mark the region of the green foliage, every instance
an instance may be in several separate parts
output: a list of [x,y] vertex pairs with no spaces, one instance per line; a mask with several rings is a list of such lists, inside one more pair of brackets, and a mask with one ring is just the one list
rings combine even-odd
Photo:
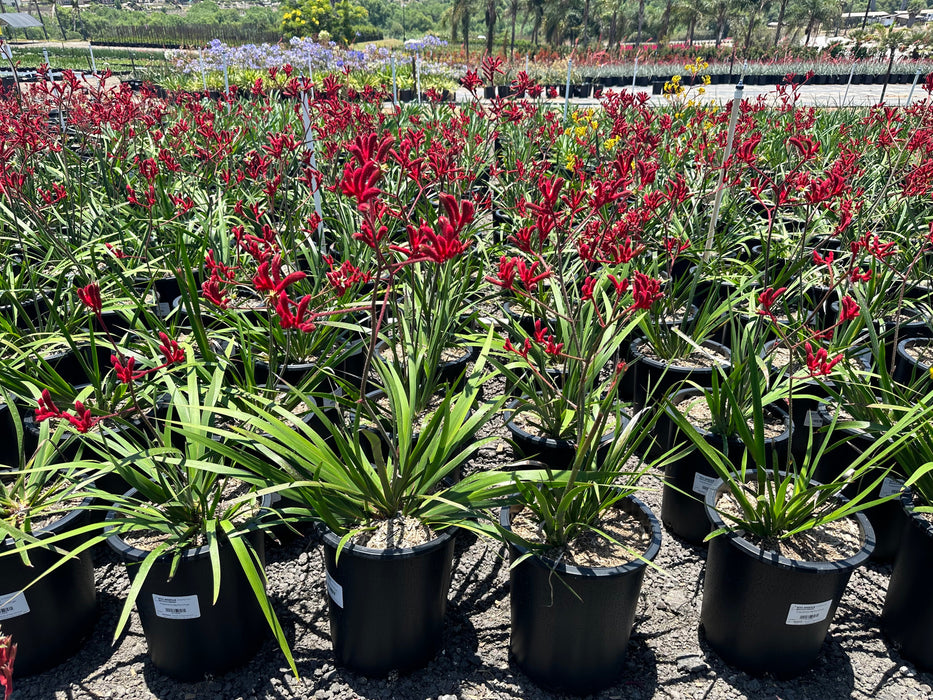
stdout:
[[285,11],[282,16],[282,28],[284,33],[296,36],[316,36],[326,31],[334,41],[345,45],[355,41],[358,33],[369,14],[366,8],[347,0],[340,0],[332,4],[329,0],[304,0],[298,3],[288,2],[285,6]]

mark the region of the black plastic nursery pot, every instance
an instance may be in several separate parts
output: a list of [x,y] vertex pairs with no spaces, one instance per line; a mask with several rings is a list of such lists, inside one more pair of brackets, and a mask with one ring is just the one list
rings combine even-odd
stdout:
[[[704,502],[708,489],[717,479],[716,472],[698,450],[694,450],[682,457],[666,464],[662,490],[661,520],[669,531],[691,544],[704,546],[704,540],[711,530]],[[790,436],[787,429],[778,437],[765,439],[769,456],[780,464],[789,448]],[[660,429],[668,428],[670,432],[666,439],[662,436],[662,452],[686,440],[666,414],[657,424]],[[728,439],[728,451],[730,460],[736,467],[740,464],[745,444],[737,437]],[[713,433],[701,432],[705,440],[716,449],[724,450],[725,444],[722,437]],[[698,389],[684,389],[671,396],[671,402],[675,404],[685,398],[702,395]]]
[[[298,386],[308,377],[318,370],[319,366],[316,362],[288,362],[280,365],[276,373],[276,383],[282,383],[294,386]],[[254,378],[257,385],[265,385],[269,378],[270,367],[268,361],[256,359],[254,369]]]
[[[867,561],[874,546],[874,534],[870,524],[863,514],[857,513],[855,517],[861,530],[863,545],[857,553],[843,560],[824,562],[792,560],[773,552],[763,550],[734,532],[719,535],[709,542],[700,622],[709,646],[727,663],[752,674],[771,673],[780,678],[792,678],[804,672],[815,660],[819,654],[835,612],[854,569]],[[718,497],[728,488],[718,480],[706,493],[705,507],[712,527],[718,530],[726,525],[715,509]]]
[[897,352],[893,376],[894,381],[904,385],[924,387],[933,387],[933,374],[931,374],[931,364],[919,361],[908,353],[908,349],[917,346],[933,345],[933,340],[925,337],[919,338],[906,338],[897,344]]
[[902,656],[926,671],[933,670],[933,597],[930,593],[930,587],[933,580],[933,523],[916,513],[910,496],[904,495],[900,500],[909,520],[903,531],[900,549],[896,559],[888,588],[882,615],[883,629],[898,648]]
[[[661,546],[661,529],[657,520],[645,504],[631,496],[618,502],[618,507],[639,520],[651,542],[639,558],[621,566],[593,568],[579,567],[553,562],[537,556],[528,557],[510,570],[511,631],[510,654],[520,669],[536,683],[546,688],[582,694],[596,692],[615,683],[624,671],[626,654],[647,563],[655,558]],[[506,508],[500,510],[500,525],[509,529],[513,517],[521,508]],[[513,561],[528,551],[522,547],[510,545],[510,555]]]
[[337,554],[340,538],[328,529],[323,529],[326,572],[326,585],[332,642],[337,663],[367,676],[382,677],[393,671],[408,672],[424,666],[439,652],[443,641],[444,618],[452,568],[455,532],[449,529],[427,543],[415,547],[382,550],[348,544]]
[[[503,308],[507,321],[520,327],[523,332],[530,337],[533,337],[535,332],[535,318],[520,305],[509,301],[503,301]],[[555,318],[547,318],[546,320],[548,327],[553,329],[559,321]],[[542,318],[542,322],[546,321]]]
[[[18,648],[13,671],[16,677],[30,676],[55,666],[74,654],[93,630],[97,614],[93,560],[89,549],[69,560],[33,584],[36,579],[61,561],[61,555],[48,549],[35,548],[28,551],[31,567],[24,564],[20,556],[12,551],[15,547],[12,539],[7,538],[0,546],[5,555],[0,564],[0,624],[4,635],[11,635]],[[40,539],[55,536],[89,523],[89,510],[73,510],[68,515],[33,534]],[[69,539],[55,545],[65,551],[74,548],[79,542]],[[89,498],[83,505],[90,505]]]
[[44,356],[43,360],[66,382],[73,385],[85,385],[95,380],[88,374],[94,372],[95,362],[101,376],[111,369],[111,356],[114,350],[100,339],[93,349],[90,345],[82,345],[77,347],[77,351],[70,348],[66,348],[49,355]]
[[[269,626],[246,576],[232,547],[227,544],[220,547],[220,589],[217,601],[213,603],[212,573],[208,545],[185,550],[174,576],[170,577],[171,555],[160,556],[150,570],[141,588],[136,604],[153,665],[165,674],[182,681],[200,681],[207,675],[216,675],[246,663],[254,656],[269,634]],[[116,534],[108,538],[107,543],[124,561],[131,579],[135,577],[148,552],[129,545]],[[242,536],[251,545],[263,566],[265,558],[264,535],[260,529]],[[263,498],[263,506],[268,507],[270,498]]]
[[[514,420],[519,402],[515,400],[507,404],[505,415],[505,423],[516,448],[519,457],[526,459],[534,459],[542,462],[552,468],[559,469],[569,468],[575,457],[576,451],[575,442],[568,440],[551,438],[533,434],[520,427]],[[609,449],[615,431],[611,431],[603,437],[598,456],[602,459],[605,450]],[[623,429],[629,421],[623,415],[623,425],[615,427]]]
[[[899,549],[904,530],[906,517],[899,499],[892,499],[867,508],[862,511],[872,525],[875,537],[875,546],[871,555],[873,561],[888,562],[894,559]],[[814,472],[813,479],[822,483],[828,483],[839,479],[859,455],[871,447],[875,438],[871,434],[848,428],[836,428],[846,439],[823,460]],[[866,501],[872,501],[904,490],[903,482],[898,479],[896,473],[890,473],[868,494]],[[861,479],[843,489],[843,495],[848,497],[867,488],[878,475],[869,472]],[[832,422],[831,411],[825,406],[820,406],[818,413],[820,423],[827,425]],[[889,464],[878,464],[879,469],[884,469]]]
[[[650,398],[667,396],[675,388],[688,381],[703,387],[710,387],[715,367],[686,367],[678,365],[676,360],[665,362],[647,355],[642,351],[648,341],[643,337],[633,340],[629,347],[629,366],[625,374],[631,374],[630,384],[633,400],[640,405],[645,405]],[[727,358],[732,357],[729,348],[713,341],[706,341],[698,344],[704,348],[723,355]]]

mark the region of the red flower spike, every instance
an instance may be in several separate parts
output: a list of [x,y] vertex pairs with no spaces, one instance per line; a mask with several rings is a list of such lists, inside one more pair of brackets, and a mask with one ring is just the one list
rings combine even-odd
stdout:
[[551,270],[545,270],[539,274],[535,274],[540,261],[534,261],[531,266],[527,266],[524,260],[518,260],[517,265],[518,274],[525,289],[530,292],[536,289],[537,283],[551,276]]
[[356,199],[358,211],[365,211],[368,207],[371,200],[379,196],[383,192],[374,185],[383,176],[378,164],[374,161],[369,161],[356,169],[350,163],[345,166],[343,178],[339,184],[344,195]]
[[775,316],[772,310],[773,306],[781,295],[786,291],[786,287],[782,287],[776,290],[770,287],[759,294],[758,301],[762,308],[757,311],[758,315],[763,315],[775,320]]
[[815,377],[824,376],[830,374],[837,363],[842,360],[842,353],[832,360],[828,360],[828,354],[825,348],[820,348],[814,353],[811,344],[808,342],[804,344],[807,352],[807,367],[811,377]]
[[88,309],[98,315],[102,312],[102,301],[100,293],[100,288],[98,283],[91,283],[85,287],[76,289],[76,292],[79,299]]
[[475,208],[473,202],[466,200],[458,201],[456,197],[448,194],[440,193],[439,198],[447,214],[446,220],[453,229],[454,233],[458,235],[462,232],[466,225],[473,221]]
[[213,274],[209,279],[202,283],[202,296],[216,306],[222,309],[227,309],[229,301],[225,295],[220,279]]
[[473,70],[468,70],[465,76],[460,79],[460,84],[464,87],[476,98],[476,89],[482,86],[483,82],[479,77],[477,71]]
[[509,339],[507,337],[504,342],[504,349],[507,351],[513,352],[526,360],[531,347],[531,341],[527,338],[524,339],[524,347],[520,350],[514,347]]
[[185,354],[176,341],[172,339],[164,332],[159,332],[158,334],[161,341],[159,348],[163,355],[166,366],[185,361]]
[[17,649],[17,644],[12,643],[12,637],[8,635],[0,638],[0,684],[4,689],[4,700],[9,700],[13,691],[13,681],[12,683],[13,670]]
[[630,283],[628,278],[624,278],[624,279],[620,281],[613,275],[609,273],[608,277],[615,289],[618,297],[622,297],[627,291]]
[[514,290],[514,284],[516,277],[516,266],[519,259],[514,257],[510,258],[503,256],[500,259],[496,278],[488,276],[484,279],[490,283],[508,290]]
[[588,275],[581,288],[581,300],[585,301],[592,300],[595,286],[595,279]]
[[90,409],[86,408],[81,401],[75,401],[74,405],[75,415],[73,416],[67,413],[63,413],[63,417],[67,419],[75,428],[80,433],[86,433],[97,424],[98,420],[91,415]]
[[648,310],[657,301],[663,297],[663,293],[660,288],[660,280],[654,279],[640,272],[636,271],[633,275],[632,284],[632,289],[633,301],[632,308]]
[[125,364],[121,362],[120,358],[116,355],[111,355],[111,363],[119,380],[123,383],[128,385],[132,383],[136,377],[133,370],[135,362],[135,358],[131,356],[127,358]]
[[52,418],[58,418],[62,417],[63,413],[54,403],[50,393],[48,389],[44,389],[38,401],[38,406],[34,418],[37,423]]
[[844,296],[841,301],[841,306],[839,322],[842,323],[858,317],[860,314],[859,304],[849,296]]

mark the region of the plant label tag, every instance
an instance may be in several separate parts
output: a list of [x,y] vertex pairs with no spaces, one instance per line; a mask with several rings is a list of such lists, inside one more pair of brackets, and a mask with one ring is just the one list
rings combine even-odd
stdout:
[[157,306],[157,315],[162,318],[164,318],[168,316],[171,310],[171,305],[167,302],[160,302]]
[[704,496],[713,484],[717,481],[717,477],[711,477],[703,474],[697,473],[694,478],[692,489],[697,495]]
[[904,482],[898,479],[890,477],[886,477],[881,484],[879,492],[879,497],[882,498],[900,493],[904,488]]
[[791,604],[789,610],[786,621],[786,625],[792,626],[796,626],[812,624],[820,622],[826,619],[833,602],[831,599],[820,603],[810,604]]
[[12,52],[10,46],[6,42],[0,41],[0,56],[5,59],[9,61],[13,59]]
[[822,424],[822,419],[821,419],[818,411],[814,410],[807,410],[804,420],[804,426],[809,428],[810,427],[820,427]]
[[181,596],[166,596],[153,594],[153,599],[156,616],[167,619],[195,619],[200,617],[200,609],[197,595]]
[[331,576],[329,572],[326,575],[326,585],[328,594],[337,606],[344,608],[343,591],[342,586],[333,578]]
[[0,594],[0,621],[21,616],[29,613],[30,609],[24,593],[25,592],[19,591],[7,594]]

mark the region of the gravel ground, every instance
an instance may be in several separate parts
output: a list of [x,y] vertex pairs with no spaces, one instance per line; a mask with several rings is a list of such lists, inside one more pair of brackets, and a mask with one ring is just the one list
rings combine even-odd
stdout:
[[[330,649],[321,544],[317,535],[309,534],[284,545],[269,545],[267,552],[269,588],[298,663],[301,679],[293,678],[275,642],[268,640],[250,664],[219,677],[188,685],[164,677],[148,661],[145,641],[135,612],[129,630],[112,646],[110,640],[129,581],[122,567],[108,550],[97,553],[100,618],[93,636],[73,659],[41,675],[16,682],[15,700],[61,698],[158,698],[162,700],[291,698],[460,699],[522,698],[532,700],[557,697],[536,687],[509,660],[509,583],[505,552],[498,543],[464,535],[458,539],[453,580],[450,588],[445,641],[441,653],[424,669],[405,676],[371,680],[334,666]],[[870,565],[854,573],[820,656],[807,674],[790,681],[751,677],[722,663],[707,647],[698,628],[705,550],[685,544],[666,532],[657,562],[664,572],[648,569],[629,647],[626,672],[617,685],[601,693],[599,698],[778,698],[785,700],[845,698],[933,698],[933,674],[919,672],[901,657],[879,631],[879,618],[891,566]],[[504,440],[482,449],[473,468],[492,468],[512,457]],[[658,515],[661,501],[657,480],[648,475],[642,497]],[[497,420],[485,432],[505,436],[504,426]]]

